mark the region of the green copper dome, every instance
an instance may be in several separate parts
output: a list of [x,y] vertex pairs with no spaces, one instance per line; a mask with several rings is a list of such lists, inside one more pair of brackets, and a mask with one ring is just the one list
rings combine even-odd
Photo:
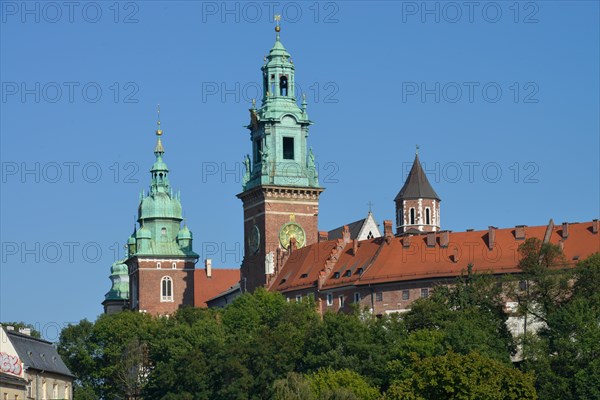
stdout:
[[192,233],[187,227],[187,225],[183,225],[185,226],[178,232],[177,239],[179,240],[188,239],[192,239]]
[[137,239],[150,239],[152,238],[151,231],[143,226],[137,231],[136,236]]
[[129,281],[128,268],[126,264],[124,264],[124,260],[120,260],[112,264],[111,268],[111,272],[110,279],[112,283],[110,291],[105,295],[105,300],[129,300]]

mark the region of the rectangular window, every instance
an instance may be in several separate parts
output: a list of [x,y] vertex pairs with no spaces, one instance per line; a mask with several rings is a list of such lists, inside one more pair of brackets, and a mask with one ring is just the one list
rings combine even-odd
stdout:
[[302,297],[301,295],[297,295],[296,298],[296,302],[300,302],[302,301]]
[[283,158],[287,160],[293,160],[294,158],[294,138],[290,137],[283,137]]
[[421,291],[421,298],[425,298],[429,297],[429,289],[427,288],[422,288]]
[[259,138],[260,139],[255,140],[255,146],[254,159],[254,163],[256,164],[261,162],[262,142],[263,141]]
[[339,303],[339,307],[342,308],[344,307],[344,297],[345,296],[341,295],[338,297]]
[[409,290],[403,290],[402,293],[402,300],[409,300],[410,294]]
[[382,302],[383,300],[383,293],[381,292],[377,292],[376,295],[376,301],[378,302]]
[[327,306],[332,306],[333,304],[333,295],[331,294],[327,294],[327,298],[326,303],[327,301]]
[[355,294],[354,292],[354,301],[355,303],[359,303],[361,299],[361,297],[360,293],[356,292]]

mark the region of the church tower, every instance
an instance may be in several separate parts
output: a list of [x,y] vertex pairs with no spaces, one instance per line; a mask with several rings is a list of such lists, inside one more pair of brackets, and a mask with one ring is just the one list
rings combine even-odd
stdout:
[[438,231],[440,230],[440,199],[429,182],[419,160],[417,146],[417,150],[413,164],[409,174],[402,188],[395,198],[397,234]]
[[194,268],[199,256],[192,249],[192,234],[185,224],[182,228],[182,210],[179,194],[174,195],[169,182],[169,170],[163,159],[165,151],[161,139],[163,132],[160,128],[160,118],[156,132],[157,142],[154,151],[155,161],[150,171],[151,181],[149,193],[141,192],[138,213],[139,230],[135,228],[127,243],[128,257],[125,262],[129,272],[129,309],[161,315],[170,314],[185,305],[194,305]]
[[295,67],[290,55],[280,41],[280,26],[277,22],[275,44],[265,58],[262,68],[263,94],[261,106],[257,110],[255,100],[250,111],[250,122],[248,126],[253,154],[245,157],[246,172],[243,181],[243,191],[236,196],[243,201],[244,219],[244,245],[245,253],[241,268],[241,287],[243,291],[251,291],[272,281],[289,253],[294,249],[318,242],[318,214],[319,196],[324,189],[319,186],[314,154],[307,146],[308,131],[311,124],[307,114],[306,99],[302,100],[302,107],[298,107],[295,89]]

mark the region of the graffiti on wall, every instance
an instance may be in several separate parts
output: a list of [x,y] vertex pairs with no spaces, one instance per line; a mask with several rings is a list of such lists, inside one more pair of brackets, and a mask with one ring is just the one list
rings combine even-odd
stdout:
[[18,356],[13,356],[3,352],[0,352],[0,372],[8,373],[20,376],[22,371],[21,363]]

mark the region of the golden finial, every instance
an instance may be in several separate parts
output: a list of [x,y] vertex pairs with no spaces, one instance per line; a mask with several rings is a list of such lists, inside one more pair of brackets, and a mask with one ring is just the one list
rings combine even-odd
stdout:
[[161,136],[163,132],[160,128],[160,123],[161,125],[160,118],[160,106],[158,103],[157,110],[158,119],[157,122],[157,127],[156,134],[157,136]]
[[276,25],[275,30],[278,34],[279,33],[281,29],[279,24],[281,19],[281,14],[280,16],[279,14],[274,16],[274,20],[276,21]]

